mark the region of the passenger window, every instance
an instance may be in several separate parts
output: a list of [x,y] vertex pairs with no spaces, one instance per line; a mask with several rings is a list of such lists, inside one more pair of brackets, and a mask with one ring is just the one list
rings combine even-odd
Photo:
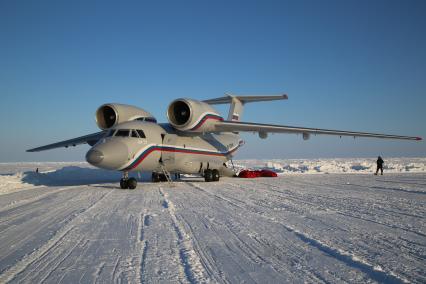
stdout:
[[138,133],[140,138],[146,138],[146,137],[143,131],[141,130],[137,130]]
[[138,138],[139,137],[136,131],[134,130],[132,130],[131,133],[131,137]]
[[118,130],[115,135],[115,136],[120,137],[129,137],[129,130],[125,130],[121,129],[122,130]]

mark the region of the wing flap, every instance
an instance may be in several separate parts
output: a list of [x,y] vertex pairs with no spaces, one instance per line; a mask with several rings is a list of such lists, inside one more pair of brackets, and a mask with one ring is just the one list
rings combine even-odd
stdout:
[[313,128],[299,127],[295,126],[277,125],[271,124],[251,123],[247,122],[227,121],[222,121],[216,125],[216,130],[220,132],[248,132],[271,133],[291,133],[310,134],[317,135],[315,134],[329,135],[342,136],[363,137],[367,137],[389,139],[416,140],[423,140],[419,137],[405,136],[384,134],[363,132],[357,132],[340,130],[336,130]]
[[100,132],[99,132],[83,136],[63,141],[54,143],[39,147],[27,150],[27,152],[36,152],[43,151],[56,148],[67,147],[74,146],[87,143],[87,144],[92,145],[93,145],[98,141],[105,136],[106,132],[107,131],[102,131]]

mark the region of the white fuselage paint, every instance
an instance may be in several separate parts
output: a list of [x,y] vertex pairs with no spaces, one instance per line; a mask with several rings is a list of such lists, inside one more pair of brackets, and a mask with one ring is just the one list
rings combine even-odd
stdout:
[[[224,163],[231,159],[237,149],[244,144],[239,135],[231,133],[190,133],[177,131],[167,126],[149,122],[134,121],[123,123],[111,129],[136,129],[144,131],[146,138],[122,137],[107,137],[98,142],[91,150],[100,151],[103,155],[103,160],[94,166],[105,169],[125,171],[154,171],[161,172],[163,166],[168,172],[187,173],[200,173],[205,169],[210,168],[218,169],[222,175],[231,175],[231,173]],[[126,149],[119,152],[115,149]]]

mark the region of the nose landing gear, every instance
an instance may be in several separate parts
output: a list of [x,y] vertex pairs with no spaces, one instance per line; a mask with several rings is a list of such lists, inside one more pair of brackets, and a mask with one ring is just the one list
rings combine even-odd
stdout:
[[131,178],[128,177],[128,172],[123,172],[123,177],[120,181],[120,185],[121,189],[135,189],[137,185],[137,180],[134,178],[133,177]]

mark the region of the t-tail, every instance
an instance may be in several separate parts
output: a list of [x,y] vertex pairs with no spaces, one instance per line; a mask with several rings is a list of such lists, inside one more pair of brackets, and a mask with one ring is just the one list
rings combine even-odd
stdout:
[[226,94],[226,96],[202,101],[211,105],[224,104],[230,104],[229,114],[227,120],[230,121],[240,121],[241,119],[244,106],[245,103],[256,102],[266,101],[281,100],[285,100],[289,97],[285,94],[281,95],[259,96],[237,96],[230,94]]

